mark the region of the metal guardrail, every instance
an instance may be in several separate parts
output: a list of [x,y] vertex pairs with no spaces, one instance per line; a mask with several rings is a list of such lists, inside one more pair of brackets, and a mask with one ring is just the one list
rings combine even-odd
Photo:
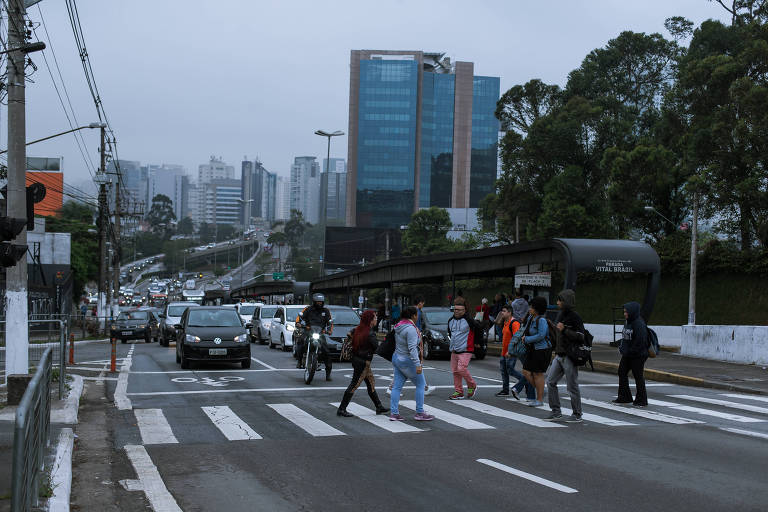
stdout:
[[13,450],[11,512],[26,512],[38,504],[39,484],[44,465],[44,449],[49,441],[50,417],[50,389],[52,377],[52,348],[50,347],[44,351],[34,376],[28,386],[16,411]]

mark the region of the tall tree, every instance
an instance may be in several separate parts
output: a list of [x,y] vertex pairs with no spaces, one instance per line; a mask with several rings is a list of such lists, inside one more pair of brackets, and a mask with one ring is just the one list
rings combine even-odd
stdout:
[[412,215],[411,220],[403,233],[402,244],[404,253],[410,256],[432,254],[450,251],[454,248],[454,244],[447,237],[447,232],[453,227],[447,210],[436,207],[420,210]]
[[170,237],[173,231],[172,223],[176,221],[176,216],[173,210],[173,202],[167,195],[159,194],[152,199],[152,204],[149,212],[147,218],[153,232],[160,234],[166,239]]
[[185,235],[192,235],[194,232],[194,224],[191,218],[187,216],[182,219],[178,224],[177,229],[177,233]]

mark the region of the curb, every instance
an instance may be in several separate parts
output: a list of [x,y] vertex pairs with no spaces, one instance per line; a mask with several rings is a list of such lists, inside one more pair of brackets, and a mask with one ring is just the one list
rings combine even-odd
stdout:
[[70,508],[70,501],[72,478],[72,460],[74,437],[73,429],[65,428],[60,431],[59,441],[57,446],[55,460],[51,472],[51,486],[53,490],[53,494],[48,501],[48,512],[69,512]]

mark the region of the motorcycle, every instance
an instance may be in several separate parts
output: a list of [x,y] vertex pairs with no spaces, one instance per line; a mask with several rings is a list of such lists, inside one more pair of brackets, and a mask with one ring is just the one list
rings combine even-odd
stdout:
[[318,368],[318,356],[322,347],[326,343],[324,331],[318,327],[310,327],[307,338],[305,342],[305,348],[306,352],[305,356],[304,383],[310,385]]

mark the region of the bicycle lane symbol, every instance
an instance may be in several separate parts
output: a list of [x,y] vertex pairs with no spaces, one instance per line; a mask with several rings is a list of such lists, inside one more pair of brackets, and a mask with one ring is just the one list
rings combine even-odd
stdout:
[[245,380],[243,377],[235,376],[223,376],[216,379],[209,377],[179,377],[171,379],[172,382],[179,383],[195,383],[215,387],[226,387],[232,382],[237,382]]

